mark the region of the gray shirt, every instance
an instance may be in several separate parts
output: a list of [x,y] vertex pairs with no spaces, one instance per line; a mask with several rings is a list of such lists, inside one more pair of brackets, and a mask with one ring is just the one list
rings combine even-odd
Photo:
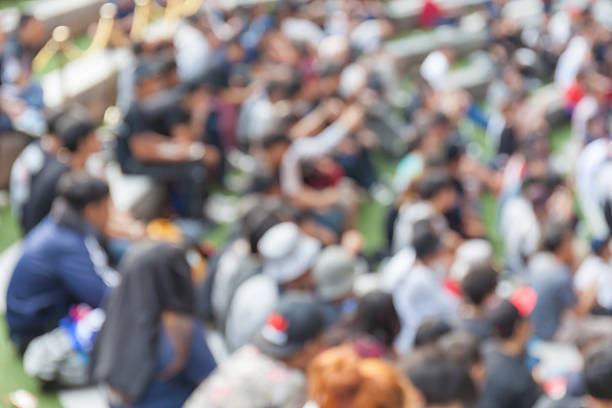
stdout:
[[573,291],[571,273],[568,267],[560,262],[550,253],[541,252],[533,256],[528,265],[528,275],[530,284],[537,293],[538,297],[538,301],[531,315],[534,325],[534,334],[539,337],[545,340],[551,339],[556,333],[559,327],[562,316],[565,310],[573,305],[576,301],[575,295]]

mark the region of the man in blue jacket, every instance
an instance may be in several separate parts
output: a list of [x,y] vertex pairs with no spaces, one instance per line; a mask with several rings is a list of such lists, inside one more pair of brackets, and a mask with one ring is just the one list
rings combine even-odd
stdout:
[[93,307],[100,306],[112,287],[118,283],[118,274],[108,265],[102,232],[108,219],[109,203],[109,189],[105,182],[82,173],[68,173],[61,178],[58,184],[58,197],[54,202],[50,215],[29,233],[24,240],[24,252],[16,266],[7,291],[7,318],[11,339],[22,353],[31,340],[57,327],[59,320],[66,316],[72,305],[87,304]]

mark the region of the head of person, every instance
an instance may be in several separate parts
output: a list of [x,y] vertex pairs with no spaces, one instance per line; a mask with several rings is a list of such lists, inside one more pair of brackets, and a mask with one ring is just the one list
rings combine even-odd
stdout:
[[427,265],[433,262],[441,251],[441,244],[440,239],[434,230],[430,220],[422,220],[415,223],[412,241],[412,245],[415,251],[417,260]]
[[356,269],[355,259],[342,246],[329,246],[321,251],[313,267],[312,271],[317,295],[320,300],[324,302],[340,302],[352,295]]
[[83,170],[86,162],[90,155],[100,150],[100,143],[97,135],[95,126],[91,121],[77,119],[67,115],[58,120],[55,126],[56,135],[61,144],[60,153],[67,154],[70,167],[74,170]]
[[258,245],[260,240],[269,229],[280,222],[280,218],[276,214],[271,212],[267,209],[258,206],[249,210],[245,215],[243,219],[244,235],[248,241],[251,253],[256,254],[258,251]]
[[296,224],[289,222],[284,222],[271,227],[258,242],[258,249],[264,260],[263,273],[273,278],[283,288],[290,291],[309,291],[315,286],[312,278],[311,269],[321,249],[321,243],[317,240],[302,233]]
[[537,295],[535,291],[527,286],[516,290],[510,299],[502,300],[499,305],[490,312],[489,318],[493,331],[493,335],[500,343],[509,345],[518,354],[523,354],[527,343],[533,332],[531,323],[529,317],[537,301]]
[[419,182],[419,192],[422,198],[430,202],[436,210],[441,213],[445,213],[456,206],[457,196],[456,188],[455,188],[449,175],[445,172],[436,170],[428,172],[425,175]]
[[473,404],[477,397],[476,387],[468,372],[463,366],[444,354],[437,346],[431,346],[413,352],[403,363],[403,371],[416,389],[423,406],[427,408],[462,408],[468,404]]
[[144,61],[136,69],[134,74],[136,87],[136,97],[139,102],[144,102],[154,95],[160,92],[164,89],[165,85],[162,74],[163,68],[161,63]]
[[382,408],[410,408],[410,386],[397,369],[389,363],[380,359],[361,359],[351,346],[340,346],[326,351],[317,356],[308,367],[308,390],[309,398],[321,408],[377,407]]
[[282,133],[275,133],[263,139],[261,146],[264,160],[270,168],[277,168],[279,167],[283,157],[290,145],[290,141],[286,134]]
[[47,35],[47,32],[43,22],[31,14],[22,14],[18,22],[17,31],[21,44],[27,48],[36,50],[37,48],[41,47],[45,40]]
[[480,350],[480,344],[477,338],[468,332],[462,331],[453,331],[443,336],[439,339],[438,344],[442,351],[452,360],[460,364],[467,370],[476,386],[483,387],[486,375],[486,368]]
[[418,328],[414,340],[414,347],[416,348],[433,345],[443,336],[451,332],[452,328],[447,322],[437,319],[425,320]]
[[381,291],[374,291],[365,295],[359,300],[358,307],[352,322],[352,326],[355,331],[373,336],[377,340],[389,348],[391,348],[396,337],[399,333],[401,327],[400,320],[394,305],[392,295]]
[[468,303],[478,307],[486,305],[490,299],[494,296],[498,281],[498,274],[490,265],[472,268],[461,281],[461,289],[465,299]]
[[312,359],[320,350],[321,346],[320,336],[324,329],[324,317],[320,306],[307,297],[290,294],[282,298],[276,309],[269,317],[265,325],[252,342],[262,352],[271,357],[282,361],[296,369],[305,370]]
[[608,408],[612,407],[612,342],[608,340],[594,346],[589,351],[585,359],[583,371],[585,385],[589,397],[588,408]]
[[101,231],[105,229],[109,218],[110,202],[109,188],[105,181],[83,172],[72,172],[66,174],[60,178],[57,188],[59,198],[65,202],[71,209],[79,213],[82,219]]
[[555,222],[549,222],[544,226],[542,247],[545,251],[553,253],[561,262],[569,264],[573,261],[573,240],[574,236],[572,228],[565,223]]

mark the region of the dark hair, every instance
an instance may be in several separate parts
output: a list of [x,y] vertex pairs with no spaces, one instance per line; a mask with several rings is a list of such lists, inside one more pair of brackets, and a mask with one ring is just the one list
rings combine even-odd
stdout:
[[291,142],[290,141],[286,134],[282,133],[276,132],[264,138],[262,142],[262,147],[265,149],[269,149],[277,145],[278,144],[288,144]]
[[55,129],[58,137],[66,149],[71,152],[75,152],[83,140],[87,138],[95,128],[94,124],[85,120],[78,120],[66,115],[65,117],[59,118],[55,125]]
[[418,183],[418,191],[421,197],[427,200],[433,197],[441,191],[446,188],[453,187],[452,179],[446,172],[439,170],[432,170],[425,175]]
[[467,275],[461,280],[461,289],[466,298],[474,305],[481,305],[487,296],[494,292],[497,286],[498,280],[498,274],[492,267],[487,265],[487,266],[476,267],[469,271]]
[[454,331],[445,335],[439,339],[438,344],[444,353],[452,360],[463,366],[465,369],[470,370],[473,365],[481,362],[482,358],[479,341],[475,336],[465,331]]
[[440,241],[438,237],[434,232],[430,220],[420,220],[414,224],[414,230],[412,242],[412,245],[416,253],[417,259],[422,260],[436,253],[440,245]]
[[73,172],[63,175],[59,180],[57,189],[59,197],[63,198],[71,207],[79,211],[89,204],[101,201],[109,195],[109,189],[107,183],[84,172]]
[[414,341],[414,347],[416,348],[433,344],[437,342],[441,337],[451,332],[452,328],[447,322],[437,319],[429,319],[420,324],[417,330]]
[[438,347],[428,347],[414,352],[405,363],[405,373],[412,383],[424,396],[428,405],[442,405],[457,402],[464,404],[470,404],[476,401],[477,397],[476,387],[467,370],[460,364],[447,357]]
[[385,345],[391,347],[395,338],[400,330],[400,320],[394,305],[392,295],[381,291],[374,291],[367,294],[360,299],[356,312],[351,325],[354,330],[358,332],[369,334]]
[[543,239],[542,244],[545,250],[553,252],[557,251],[562,244],[566,238],[568,233],[570,232],[570,228],[567,224],[560,222],[548,222],[544,227]]
[[497,337],[503,339],[511,338],[514,334],[516,325],[522,318],[517,308],[508,300],[505,300],[500,303],[501,304],[490,313],[489,319],[493,328],[493,334]]
[[592,397],[598,400],[608,401],[612,402],[612,342],[608,340],[592,348],[585,358],[584,371],[583,369],[585,383],[588,394]]
[[36,19],[37,18],[33,15],[28,13],[24,13],[20,16],[17,27],[18,30],[23,28],[24,27],[32,21]]
[[246,214],[244,218],[244,224],[245,234],[249,242],[250,248],[252,253],[257,253],[257,246],[260,240],[269,229],[280,222],[279,218],[274,214],[265,209],[259,207],[255,207]]

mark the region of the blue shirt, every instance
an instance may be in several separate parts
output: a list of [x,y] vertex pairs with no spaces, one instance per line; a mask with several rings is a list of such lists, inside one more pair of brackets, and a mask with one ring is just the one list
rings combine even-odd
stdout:
[[20,336],[25,342],[56,327],[60,319],[67,314],[71,305],[83,303],[95,308],[100,306],[110,289],[98,273],[86,244],[87,237],[78,231],[62,226],[52,215],[47,217],[27,235],[24,241],[24,252],[17,264],[10,281],[7,293],[7,320],[12,336]]
[[[171,379],[163,381],[158,378],[154,379],[147,390],[142,400],[132,406],[120,406],[114,405],[113,408],[180,408],[202,380],[206,378],[216,367],[216,363],[206,343],[202,326],[195,324],[189,357],[183,369]],[[174,359],[174,349],[166,332],[163,328],[159,335],[157,356],[158,366],[157,377]]]

